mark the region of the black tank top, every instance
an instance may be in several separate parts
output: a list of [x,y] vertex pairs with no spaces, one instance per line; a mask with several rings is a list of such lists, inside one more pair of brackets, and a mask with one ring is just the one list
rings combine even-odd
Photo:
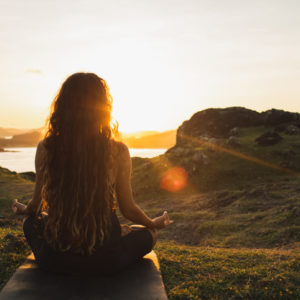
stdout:
[[119,220],[116,213],[116,204],[115,189],[115,185],[113,185],[110,190],[111,190],[110,195],[111,193],[111,220],[112,224],[111,233],[109,237],[105,240],[104,244],[110,244],[120,239],[121,235],[121,228]]

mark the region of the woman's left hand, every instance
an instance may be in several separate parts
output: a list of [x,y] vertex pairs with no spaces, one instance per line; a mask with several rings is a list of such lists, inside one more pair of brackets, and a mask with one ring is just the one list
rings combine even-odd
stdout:
[[154,225],[156,229],[162,229],[173,223],[173,220],[170,220],[167,212],[168,211],[164,211],[163,215],[160,216],[153,219],[152,220]]
[[19,203],[17,199],[13,199],[12,202],[12,209],[14,213],[18,215],[22,215],[26,213],[25,212],[27,206],[21,203]]
[[132,231],[132,228],[129,226],[125,224],[122,224],[121,227],[121,236],[124,236],[128,234]]

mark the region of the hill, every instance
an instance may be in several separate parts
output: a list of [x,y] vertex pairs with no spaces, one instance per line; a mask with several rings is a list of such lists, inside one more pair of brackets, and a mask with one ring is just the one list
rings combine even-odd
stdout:
[[[134,164],[134,182],[142,188],[146,185],[153,191],[160,191],[160,180],[163,174],[172,167],[182,167],[188,176],[187,184],[182,193],[194,193],[225,188],[242,188],[250,184],[265,182],[290,178],[299,178],[300,168],[300,114],[291,113],[275,110],[268,111],[260,114],[243,108],[229,108],[227,109],[211,109],[196,113],[189,121],[185,121],[177,130],[176,145],[168,150],[164,155],[151,159],[138,159]],[[242,112],[244,116],[237,118]]]
[[10,137],[11,136],[24,133],[30,131],[29,129],[22,129],[12,128],[8,128],[0,127],[0,138]]
[[[153,158],[133,158],[132,186],[135,199],[140,206],[153,218],[166,209],[175,223],[159,233],[160,241],[156,247],[160,261],[163,277],[170,299],[264,299],[276,298],[295,299],[300,298],[300,261],[299,257],[300,243],[300,199],[299,195],[300,153],[299,114],[275,110],[260,113],[237,107],[224,109],[211,109],[199,112],[183,123],[176,132],[176,144],[164,154]],[[26,203],[31,197],[33,185],[25,176],[0,168],[0,207],[2,218],[0,222],[0,255],[0,278],[2,285],[14,269],[22,260],[28,252],[28,248],[24,242],[21,231],[21,220],[13,217],[10,208],[10,199],[17,197]]]
[[30,131],[32,132],[28,132],[21,134],[15,135],[10,139],[0,139],[0,147],[35,147],[38,143],[41,138],[41,132],[39,131]]
[[139,131],[137,132],[127,133],[123,133],[121,132],[120,134],[122,139],[133,138],[131,137],[139,138],[147,136],[156,135],[154,134],[158,134],[161,132],[157,131]]
[[[131,148],[164,148],[166,149],[174,146],[176,141],[176,130],[171,130],[163,132],[151,131],[143,131],[130,134],[120,134],[120,139]],[[40,129],[35,129],[37,130],[33,130],[19,134],[12,135],[12,138],[9,139],[3,138],[10,135],[9,134],[5,135],[1,138],[0,134],[0,147],[35,147],[38,143],[41,138],[42,134]],[[14,131],[7,131],[3,130],[3,133],[11,133]]]
[[[176,222],[172,226],[162,233],[163,237],[187,244],[229,247],[276,247],[285,245],[296,246],[300,244],[300,203],[299,198],[300,152],[299,115],[297,114],[273,110],[261,114],[241,108],[230,108],[209,110],[197,113],[188,121],[184,122],[177,132],[177,143],[164,154],[151,159],[133,158],[133,184],[135,198],[142,202],[155,215],[163,207],[169,211]],[[268,133],[281,139],[274,141],[265,137],[270,145],[262,145],[258,138]],[[240,112],[249,115],[249,123],[245,123],[245,116],[238,121],[233,121]],[[203,121],[202,117],[213,112],[215,119]],[[282,114],[285,118],[274,117]],[[220,122],[217,115],[223,118]]]
[[122,140],[129,148],[166,148],[166,149],[174,146],[176,141],[176,131],[174,130],[169,130],[171,131],[159,132],[142,132],[138,134],[131,135],[123,137]]
[[[193,198],[172,198],[172,203],[167,198],[156,198],[152,202],[141,200],[141,197],[137,197],[137,202],[150,216],[154,216],[162,211],[165,207],[172,208],[170,214],[175,223],[164,231],[160,231],[160,240],[155,248],[160,261],[163,278],[167,291],[169,299],[222,299],[265,299],[285,297],[287,299],[296,299],[300,294],[299,285],[300,271],[299,249],[254,249],[253,236],[248,243],[252,249],[237,247],[239,243],[235,240],[235,248],[203,246],[193,247],[184,245],[185,242],[189,243],[197,230],[194,225],[198,219],[212,218],[206,209],[200,206],[205,202],[219,204],[211,199],[221,199],[222,197],[215,198],[213,194],[207,200],[208,194],[204,194],[201,199]],[[0,290],[16,268],[22,263],[30,251],[22,233],[22,218],[13,216],[10,206],[12,198],[17,198],[24,203],[28,202],[32,195],[33,183],[21,175],[0,167],[0,209],[1,213],[0,226]],[[217,222],[217,231],[212,231],[207,227],[201,233],[208,232],[211,242],[216,234],[216,240],[223,239],[222,232],[228,233],[229,227],[222,228],[221,224]],[[267,232],[272,224],[272,215],[265,225],[261,216],[255,215],[252,221],[258,218],[261,222],[257,228],[261,227],[261,233]],[[274,207],[280,217],[282,214],[282,220],[286,220],[284,206],[288,201],[283,202],[283,207],[278,207],[281,198],[277,198],[277,203]],[[251,219],[244,219],[240,231],[244,232]],[[293,240],[292,235],[288,234],[283,238],[287,241]],[[227,210],[229,221],[230,215],[234,217],[233,224],[236,219],[232,211]],[[245,242],[248,236],[242,236],[240,241]],[[222,205],[216,213],[221,213]],[[180,241],[180,245],[171,241]],[[248,200],[246,196],[241,201]],[[179,228],[184,226],[184,232]],[[271,201],[270,207],[275,204]],[[252,194],[253,200],[256,195]],[[278,221],[277,216],[273,219]],[[279,194],[280,186],[277,191]],[[210,207],[212,212],[214,208]]]

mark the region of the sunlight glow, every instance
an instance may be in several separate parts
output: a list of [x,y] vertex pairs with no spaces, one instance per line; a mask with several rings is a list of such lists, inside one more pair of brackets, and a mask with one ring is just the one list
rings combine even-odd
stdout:
[[296,111],[300,110],[299,94],[300,90],[299,79],[300,20],[299,15],[300,1],[294,1],[288,5],[282,1],[274,0],[271,5],[264,1],[191,1],[155,1],[131,0],[125,4],[121,0],[104,2],[95,0],[77,1],[66,0],[55,6],[51,0],[40,1],[38,6],[36,0],[22,1],[5,1],[0,6],[1,65],[0,84],[0,127],[38,128],[43,126],[52,100],[63,81],[70,74],[81,71],[94,72],[106,80],[114,100],[113,114],[123,132],[134,132],[148,130],[162,131],[176,128],[197,111],[210,107],[243,106],[260,111],[275,108]]
[[247,160],[260,165],[263,166],[276,170],[286,173],[298,176],[300,176],[300,173],[287,168],[285,168],[267,161],[239,152],[232,149],[226,148],[216,144],[197,138],[185,135],[182,135],[182,139],[183,138],[188,141],[199,144],[199,145],[203,145],[212,149],[216,151],[223,152],[242,159]]
[[188,176],[187,173],[184,168],[180,167],[174,167],[165,172],[162,177],[160,186],[163,189],[174,193],[179,191],[183,189],[187,184],[187,180]]

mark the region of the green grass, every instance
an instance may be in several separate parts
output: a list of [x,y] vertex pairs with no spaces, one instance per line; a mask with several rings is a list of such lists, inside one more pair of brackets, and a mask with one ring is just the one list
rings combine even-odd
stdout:
[[169,299],[300,299],[300,252],[295,251],[256,249],[231,249],[204,247],[191,247],[164,242],[161,242],[156,245],[155,249],[158,255],[163,278]]
[[[186,157],[173,157],[169,155],[163,155],[150,159],[133,159],[133,174],[132,181],[134,197],[139,205],[153,218],[166,209],[175,223],[160,232],[160,241],[155,248],[159,257],[164,281],[169,297],[175,299],[300,299],[300,254],[300,200],[299,196],[300,148],[300,137],[283,135],[284,139],[278,145],[269,147],[258,147],[255,143],[255,138],[268,129],[261,127],[241,129],[239,138],[242,145],[238,148],[229,148],[223,140],[223,146],[239,155],[234,155],[224,151],[212,150],[200,144],[193,150],[202,152],[210,159],[207,165],[199,165],[197,173],[189,174],[187,187],[175,194],[160,189],[160,183],[163,173],[174,166],[184,166],[188,171],[189,165],[185,161]],[[17,198],[26,203],[32,195],[33,184],[15,173],[0,168],[0,215],[4,217],[0,221],[0,289],[29,252],[22,234],[22,219],[14,217],[10,207],[11,199]],[[291,172],[266,166],[245,158],[252,157],[279,167],[282,162],[288,161]]]
[[10,226],[0,228],[0,291],[4,285],[14,272],[17,267],[24,262],[25,258],[30,254],[30,250],[26,242],[20,225],[12,227]]
[[33,190],[33,183],[24,179],[19,175],[4,168],[0,168],[0,216],[1,214],[0,223],[0,290],[4,285],[5,283],[10,277],[18,266],[23,262],[25,258],[30,252],[29,248],[24,238],[22,228],[22,217],[15,217],[11,209],[11,199],[17,198],[24,203],[25,203],[31,198]]
[[[166,209],[175,223],[163,232],[162,238],[190,245],[226,247],[232,247],[269,248],[300,244],[300,201],[299,197],[300,161],[300,136],[282,134],[283,140],[274,146],[262,147],[255,144],[255,139],[263,133],[272,129],[261,126],[241,129],[239,137],[242,146],[233,148],[227,145],[225,139],[221,140],[221,148],[212,149],[203,143],[192,147],[192,153],[177,157],[173,155],[163,155],[150,159],[133,159],[133,176],[132,180],[134,196],[138,203],[152,215],[156,216]],[[167,192],[160,188],[160,182],[164,172],[175,166],[183,166],[188,172],[193,163],[186,162],[197,151],[204,153],[208,159],[208,164],[204,165],[200,163],[196,164],[198,172],[189,174],[187,185],[183,190],[176,193]],[[287,161],[290,166],[288,169],[280,166]]]
[[246,188],[238,190],[230,190],[226,189],[203,193],[196,193],[191,195],[173,194],[154,196],[150,198],[136,197],[139,204],[152,216],[158,216],[165,208],[175,222],[161,233],[161,238],[167,240],[174,240],[181,244],[218,247],[235,247],[268,248],[300,245],[300,213],[299,184],[298,180],[288,181],[283,180],[271,183],[251,184]]
[[15,172],[12,172],[7,169],[0,167],[0,206],[1,210],[0,211],[0,215],[4,216],[7,218],[11,219],[12,215],[11,210],[11,199],[17,198],[22,201],[27,202],[31,198],[33,191],[34,184],[30,181],[25,179]]
[[[227,146],[226,139],[220,139],[221,147],[213,149],[205,144],[199,139],[199,145],[189,147],[195,152],[201,152],[207,156],[208,160],[208,164],[204,165],[200,163],[196,164],[198,170],[194,174],[190,174],[187,186],[182,192],[183,195],[226,189],[232,190],[245,188],[249,184],[257,184],[262,182],[266,183],[284,179],[299,180],[300,176],[300,135],[288,135],[280,133],[284,140],[273,146],[262,147],[256,144],[255,139],[265,132],[274,128],[256,127],[242,129],[238,138],[241,144],[240,148]],[[150,159],[142,159],[134,160],[133,167],[133,181],[136,194],[165,195],[166,193],[160,190],[160,180],[164,172],[174,166],[183,166],[188,171],[192,164],[186,163],[187,159],[191,158],[192,154],[177,157],[173,155],[163,155]]]

